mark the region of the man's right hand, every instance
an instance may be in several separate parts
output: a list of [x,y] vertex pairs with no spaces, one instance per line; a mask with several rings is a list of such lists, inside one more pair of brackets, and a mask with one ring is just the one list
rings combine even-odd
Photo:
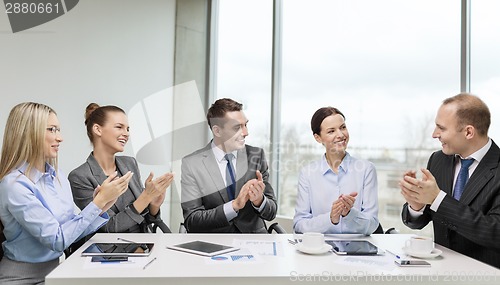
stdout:
[[411,191],[404,186],[404,177],[407,176],[416,179],[416,171],[411,170],[404,173],[403,178],[399,183],[400,189],[401,189],[401,193],[404,198],[408,204],[412,209],[416,211],[420,211],[425,205],[425,204],[417,202],[414,196],[412,196],[412,191]]
[[243,186],[240,191],[238,195],[232,202],[232,206],[234,210],[234,211],[238,211],[244,207],[246,203],[250,199],[249,194],[249,190],[251,185],[259,183],[257,179],[253,179],[246,182]]

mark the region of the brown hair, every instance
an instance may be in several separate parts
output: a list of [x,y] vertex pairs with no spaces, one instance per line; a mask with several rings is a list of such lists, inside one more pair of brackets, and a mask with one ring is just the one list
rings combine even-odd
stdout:
[[457,128],[460,130],[467,125],[471,125],[475,127],[475,128],[481,136],[487,136],[488,131],[491,121],[491,115],[489,109],[485,103],[478,97],[474,95],[467,93],[461,93],[452,97],[445,99],[442,104],[445,105],[454,103],[456,106]]
[[207,115],[207,121],[210,128],[214,125],[222,126],[224,122],[223,119],[227,112],[240,111],[242,110],[242,104],[228,98],[223,98],[215,101],[208,110]]
[[120,112],[126,114],[124,110],[116,106],[111,105],[105,106],[100,107],[97,103],[90,103],[86,108],[84,118],[85,116],[85,123],[87,131],[87,135],[93,144],[93,136],[94,134],[92,130],[94,124],[98,124],[98,125],[102,126],[106,123],[107,119],[107,114],[110,112]]
[[342,116],[345,120],[345,117],[341,111],[334,107],[323,107],[319,109],[313,114],[313,115],[311,119],[311,129],[313,133],[313,134],[317,134],[320,135],[321,129],[321,125],[324,119],[329,116],[338,114]]

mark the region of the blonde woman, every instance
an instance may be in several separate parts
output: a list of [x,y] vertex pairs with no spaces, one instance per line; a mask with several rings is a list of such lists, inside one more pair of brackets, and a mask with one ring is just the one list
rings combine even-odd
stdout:
[[16,105],[10,112],[5,128],[0,165],[0,218],[4,227],[3,232],[7,241],[3,242],[4,256],[0,263],[0,284],[44,284],[45,276],[58,265],[59,259],[65,249],[73,242],[86,235],[95,231],[109,220],[106,211],[127,188],[132,173],[128,173],[122,177],[111,181],[114,177],[112,176],[97,187],[93,201],[78,214],[74,213],[73,199],[68,179],[58,168],[57,160],[60,144],[63,140],[60,131],[60,126],[55,110],[43,104],[29,102]]
[[[164,225],[160,216],[160,208],[165,198],[166,190],[173,180],[173,173],[166,173],[154,179],[151,172],[147,179],[143,188],[137,162],[132,156],[116,156],[116,153],[123,152],[129,137],[129,128],[127,116],[123,110],[116,106],[100,106],[94,102],[87,106],[85,114],[85,123],[89,139],[93,146],[93,150],[83,164],[70,172],[69,177],[76,205],[81,208],[86,207],[92,200],[93,189],[108,177],[116,173],[121,176],[129,171],[136,173],[128,185],[128,189],[108,211],[111,220],[99,231],[106,232],[125,232],[144,233],[149,231],[148,226],[154,223]],[[168,227],[164,226],[169,233]]]

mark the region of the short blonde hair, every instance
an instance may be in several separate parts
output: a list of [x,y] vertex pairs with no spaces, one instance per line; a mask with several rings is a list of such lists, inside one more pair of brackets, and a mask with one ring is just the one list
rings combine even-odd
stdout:
[[5,127],[0,163],[0,180],[15,168],[20,167],[24,162],[28,163],[28,167],[26,173],[30,173],[33,168],[38,164],[47,162],[57,169],[57,158],[46,161],[44,154],[44,147],[46,130],[48,122],[49,113],[57,113],[51,108],[43,104],[31,102],[17,104],[10,112]]

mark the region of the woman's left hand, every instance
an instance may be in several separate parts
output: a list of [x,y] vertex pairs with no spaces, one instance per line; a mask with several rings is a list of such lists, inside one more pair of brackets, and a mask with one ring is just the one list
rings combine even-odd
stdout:
[[153,173],[151,172],[145,183],[145,188],[144,192],[150,199],[150,203],[154,206],[159,207],[163,202],[165,198],[166,190],[169,187],[173,180],[174,174],[172,173],[166,173],[159,177],[153,179]]

